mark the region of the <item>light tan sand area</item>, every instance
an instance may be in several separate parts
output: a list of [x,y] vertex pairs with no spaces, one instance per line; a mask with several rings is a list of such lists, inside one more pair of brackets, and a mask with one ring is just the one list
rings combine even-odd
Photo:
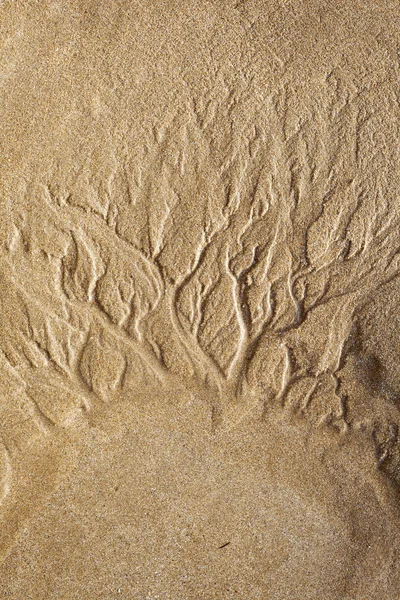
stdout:
[[0,600],[398,600],[400,596],[400,199],[400,6],[397,1],[359,0],[1,0],[0,17]]

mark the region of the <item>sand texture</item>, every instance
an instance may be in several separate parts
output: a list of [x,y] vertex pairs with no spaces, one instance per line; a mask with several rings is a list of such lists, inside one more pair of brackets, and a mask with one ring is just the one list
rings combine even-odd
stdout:
[[391,0],[0,0],[0,600],[400,600],[400,3]]

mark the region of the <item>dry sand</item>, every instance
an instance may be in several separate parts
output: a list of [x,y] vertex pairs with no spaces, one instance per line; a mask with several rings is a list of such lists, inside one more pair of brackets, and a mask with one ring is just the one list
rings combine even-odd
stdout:
[[398,600],[400,596],[400,315],[400,160],[400,6],[397,0],[62,0],[1,0],[0,11],[0,600],[201,600]]

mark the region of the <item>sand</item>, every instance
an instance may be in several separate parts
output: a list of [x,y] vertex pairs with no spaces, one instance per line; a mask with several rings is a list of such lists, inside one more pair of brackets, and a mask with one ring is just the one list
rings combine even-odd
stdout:
[[202,0],[2,0],[0,12],[0,600],[114,600],[397,600],[400,596],[400,353],[398,308],[400,304],[400,169],[398,146],[400,123],[400,6],[397,1]]

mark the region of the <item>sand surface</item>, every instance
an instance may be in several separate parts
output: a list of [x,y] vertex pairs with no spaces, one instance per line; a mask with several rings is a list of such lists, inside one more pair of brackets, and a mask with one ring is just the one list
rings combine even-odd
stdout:
[[398,600],[400,596],[400,155],[400,6],[397,0],[186,0],[1,0],[0,17],[0,599],[19,600],[240,600]]

